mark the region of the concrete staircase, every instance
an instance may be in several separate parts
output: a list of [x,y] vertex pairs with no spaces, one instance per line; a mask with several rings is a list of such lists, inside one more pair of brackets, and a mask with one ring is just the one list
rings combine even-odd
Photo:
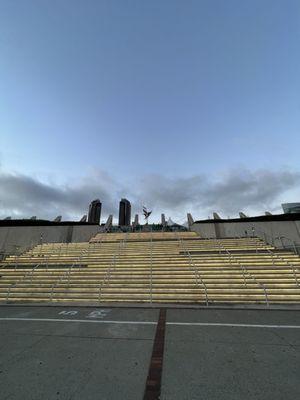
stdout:
[[193,232],[152,232],[147,233],[136,233],[98,234],[90,242],[65,244],[55,243],[39,245],[20,256],[7,256],[0,266],[0,302],[62,302],[97,303],[110,302],[183,303],[217,304],[222,303],[300,303],[300,257],[290,252],[277,250],[257,238],[202,239]]

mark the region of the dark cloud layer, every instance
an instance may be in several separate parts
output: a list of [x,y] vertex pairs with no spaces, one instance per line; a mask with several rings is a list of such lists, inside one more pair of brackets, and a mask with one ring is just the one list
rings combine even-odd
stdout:
[[32,215],[36,215],[41,218],[52,218],[61,213],[65,219],[78,218],[86,212],[89,202],[95,198],[100,198],[103,204],[103,218],[112,213],[117,217],[118,200],[126,195],[133,202],[133,212],[140,212],[142,204],[154,209],[156,217],[162,212],[172,216],[183,217],[188,210],[194,212],[196,217],[205,217],[214,211],[218,211],[225,216],[230,215],[237,215],[238,211],[255,212],[262,212],[267,209],[274,210],[280,205],[278,202],[288,190],[297,188],[300,182],[300,173],[286,170],[280,171],[259,170],[255,171],[250,171],[246,169],[237,169],[217,177],[200,175],[184,178],[170,178],[160,175],[148,175],[136,183],[132,183],[129,190],[106,173],[102,171],[95,171],[89,176],[67,185],[49,184],[25,175],[0,172],[0,217],[11,215],[15,217],[28,217]]
[[215,211],[228,215],[236,214],[241,210],[250,211],[262,212],[267,209],[274,210],[279,208],[278,200],[286,191],[296,188],[300,181],[300,173],[288,171],[273,171],[263,170],[251,171],[244,169],[232,170],[223,175],[216,178],[200,175],[188,178],[184,178],[172,179],[157,175],[147,176],[141,183],[142,192],[144,198],[148,200],[152,206],[161,209],[166,209],[178,212],[183,209],[185,211],[190,210],[194,212],[198,215],[205,216]]
[[57,215],[62,214],[65,219],[77,218],[86,213],[89,202],[93,199],[100,198],[105,206],[105,210],[107,214],[111,213],[116,211],[116,205],[113,200],[112,193],[116,191],[114,180],[104,173],[98,172],[71,185],[67,185],[61,186],[48,184],[24,175],[14,174],[0,173],[0,215],[11,215],[17,217],[27,217],[32,215],[36,215],[41,218],[53,218]]

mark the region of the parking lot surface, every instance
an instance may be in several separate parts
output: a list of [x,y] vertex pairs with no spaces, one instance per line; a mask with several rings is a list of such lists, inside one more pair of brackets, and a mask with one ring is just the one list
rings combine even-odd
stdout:
[[290,310],[170,309],[166,310],[164,319],[160,319],[160,329],[157,328],[160,314],[160,308],[140,308],[0,306],[0,381],[1,399],[39,400],[44,399],[110,399],[134,400],[158,398],[166,400],[231,399],[295,399],[300,397],[300,311]]

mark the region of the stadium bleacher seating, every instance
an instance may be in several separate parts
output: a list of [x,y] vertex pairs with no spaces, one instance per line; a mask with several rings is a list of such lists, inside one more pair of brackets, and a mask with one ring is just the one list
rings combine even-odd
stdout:
[[300,257],[291,252],[276,249],[255,237],[216,239],[203,239],[193,232],[146,232],[142,233],[108,233],[98,234],[88,242],[78,243],[52,243],[37,245],[20,256],[7,256],[0,264],[0,302],[46,302],[111,303],[115,302],[156,303],[194,303],[207,305],[225,303],[296,303],[300,301]]

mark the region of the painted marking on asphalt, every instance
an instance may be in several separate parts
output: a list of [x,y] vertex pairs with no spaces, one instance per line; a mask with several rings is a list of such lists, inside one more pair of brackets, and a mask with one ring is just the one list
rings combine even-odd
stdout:
[[[1,317],[0,321],[12,321],[53,322],[66,322],[89,323],[112,324],[152,325],[156,325],[158,322],[148,321],[131,321],[109,320],[81,319],[58,319],[50,318],[52,319],[42,318],[23,318],[5,317]],[[222,323],[188,322],[166,322],[166,325],[175,326],[207,326],[226,327],[257,328],[283,329],[300,329],[300,325],[274,325],[252,324],[240,324]]]
[[156,322],[148,321],[124,321],[108,320],[84,319],[58,319],[50,318],[52,319],[42,318],[20,318],[2,317],[0,320],[7,321],[17,321],[48,322],[69,322],[86,323],[90,323],[111,324],[126,324],[147,325],[154,325],[158,324]]
[[79,312],[75,310],[73,311],[68,311],[65,310],[61,311],[57,314],[62,315],[75,315]]
[[189,322],[167,322],[167,325],[184,326],[202,326],[231,327],[252,328],[263,328],[282,329],[300,329],[300,325],[276,325],[254,324],[247,324],[221,323]]
[[[97,318],[101,319],[107,316],[111,311],[111,309],[97,309],[99,310],[94,310],[89,313],[86,317],[86,318],[90,318],[97,319]],[[69,316],[73,316],[78,314],[78,311],[76,310],[63,310],[58,313],[58,315]]]
[[111,310],[109,309],[102,309],[100,310],[95,310],[91,312],[87,315],[87,318],[99,318],[101,319],[105,317],[109,314]]

